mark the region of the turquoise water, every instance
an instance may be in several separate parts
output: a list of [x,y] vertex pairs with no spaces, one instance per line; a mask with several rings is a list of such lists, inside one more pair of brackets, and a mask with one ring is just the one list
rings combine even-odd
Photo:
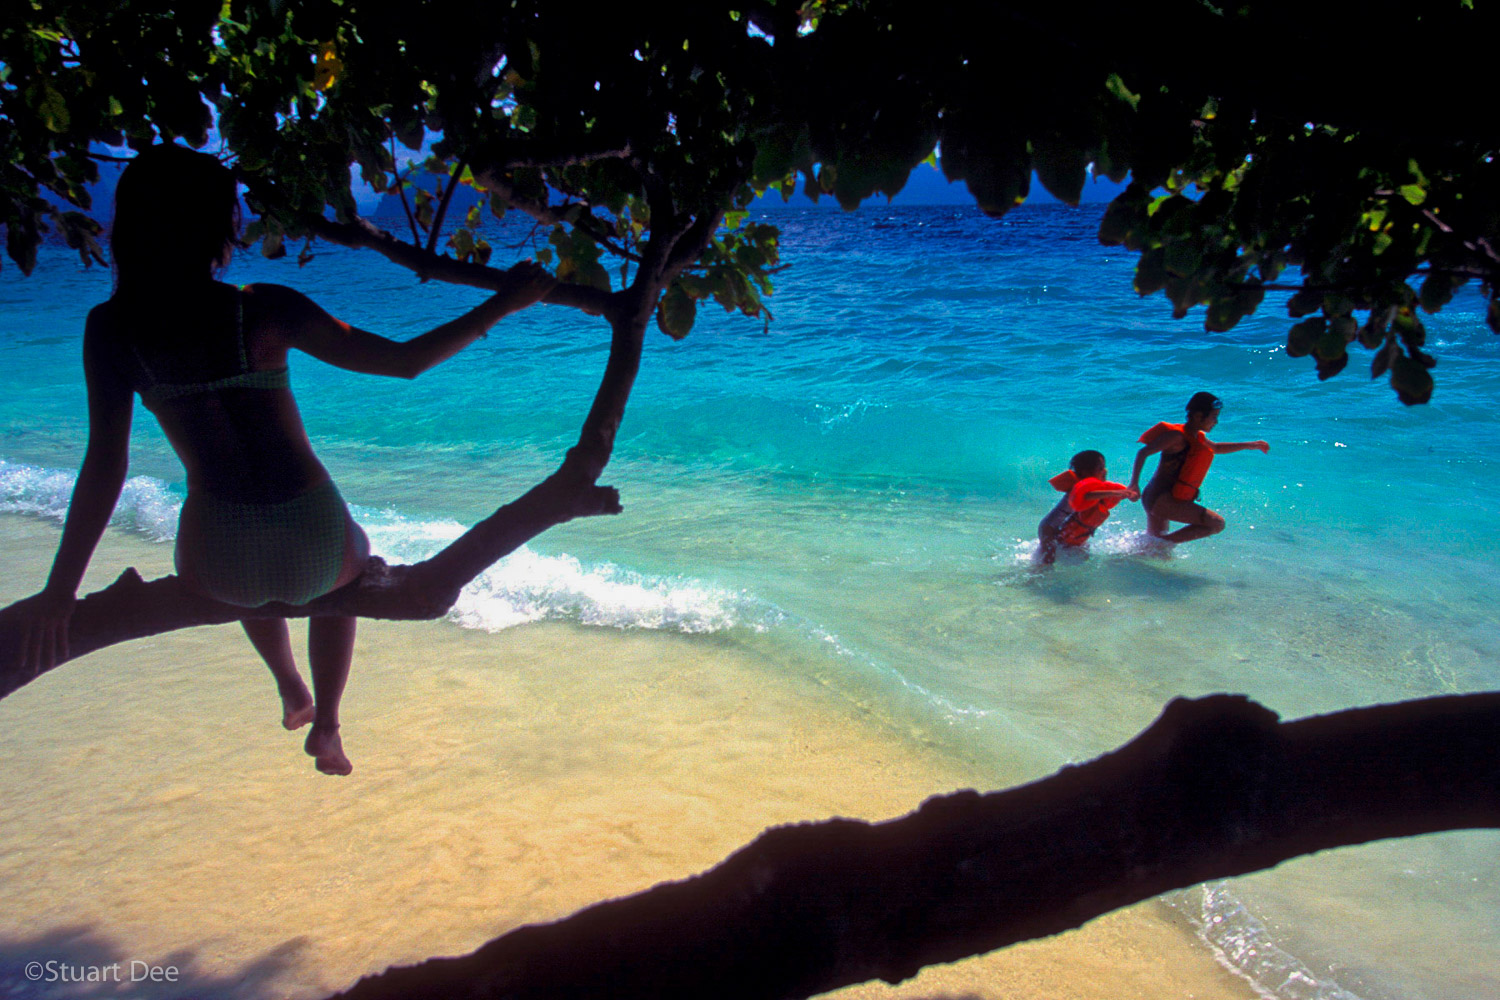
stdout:
[[[460,601],[454,624],[491,631],[550,617],[598,627],[670,630],[753,646],[789,671],[813,674],[926,743],[982,760],[999,788],[1118,746],[1177,695],[1242,690],[1288,716],[1500,684],[1500,633],[1493,620],[1500,579],[1486,486],[1497,474],[1500,340],[1489,333],[1472,289],[1430,323],[1440,364],[1435,402],[1411,409],[1355,370],[1325,384],[1279,348],[1287,324],[1277,296],[1230,334],[1212,334],[1129,291],[1133,257],[1096,244],[1097,209],[1019,209],[998,224],[967,208],[776,211],[786,259],[769,326],[707,306],[684,343],[653,334],[607,481],[621,488],[626,515],[558,528],[490,571]],[[575,435],[604,361],[609,333],[600,320],[540,307],[513,318],[459,358],[411,383],[351,375],[296,357],[292,375],[315,446],[386,556],[417,559],[547,473]],[[1219,955],[1269,996],[1457,998],[1500,993],[1500,872],[1493,833],[1465,833],[1338,852],[1175,898]],[[88,429],[78,359],[83,313],[109,292],[109,274],[55,249],[30,279],[0,272],[0,509],[59,517]],[[1139,557],[1140,508],[1123,504],[1093,543],[1093,558],[1038,575],[1029,568],[1036,523],[1057,497],[1045,481],[1082,447],[1105,451],[1114,478],[1128,477],[1137,435],[1206,387],[1227,401],[1216,440],[1267,439],[1272,450],[1218,458],[1203,493],[1230,528],[1163,561]],[[246,256],[229,277],[293,283],[354,324],[401,338],[424,330],[479,299],[477,291],[425,284],[371,256],[326,247],[307,268]],[[122,529],[170,540],[181,493],[181,471],[148,414],[137,409],[131,484],[115,518]],[[491,237],[513,246],[525,229]]]

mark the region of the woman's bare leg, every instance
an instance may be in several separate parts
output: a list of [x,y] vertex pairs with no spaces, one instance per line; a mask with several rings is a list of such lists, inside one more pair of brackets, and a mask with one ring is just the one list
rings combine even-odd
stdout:
[[243,621],[242,625],[248,638],[275,678],[283,706],[283,726],[289,730],[296,730],[314,720],[314,700],[296,667],[290,643],[288,626],[284,619],[253,619]]
[[315,707],[312,725],[305,743],[305,751],[315,758],[316,769],[329,774],[346,775],[352,772],[352,764],[343,751],[339,734],[339,706],[351,664],[357,621],[355,617],[312,617],[309,626],[309,658]]

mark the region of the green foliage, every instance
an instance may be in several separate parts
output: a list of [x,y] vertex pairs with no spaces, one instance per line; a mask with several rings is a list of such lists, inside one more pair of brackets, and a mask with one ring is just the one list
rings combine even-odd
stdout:
[[[678,2],[577,9],[531,0],[476,9],[457,0],[413,0],[398,20],[368,0],[231,0],[173,11],[152,0],[28,0],[0,15],[0,211],[10,258],[29,271],[43,235],[55,227],[84,260],[100,259],[99,226],[86,215],[99,145],[141,147],[160,140],[205,145],[214,124],[261,220],[251,231],[266,255],[357,214],[351,180],[406,197],[416,258],[488,266],[495,251],[482,236],[486,216],[523,211],[546,238],[533,252],[565,281],[607,294],[649,294],[662,331],[685,336],[702,301],[763,318],[777,259],[775,230],[743,214],[757,192],[830,194],[845,208],[901,190],[914,166],[934,161],[995,217],[1026,199],[1033,178],[1064,202],[1080,200],[1090,162],[1098,175],[1132,182],[1103,215],[1098,238],[1140,254],[1133,285],[1142,295],[1164,295],[1179,318],[1201,307],[1208,332],[1232,330],[1293,267],[1302,285],[1289,301],[1288,349],[1330,378],[1361,349],[1406,403],[1430,397],[1432,364],[1418,312],[1436,314],[1471,277],[1482,282],[1491,328],[1500,328],[1500,135],[1492,117],[1471,113],[1468,95],[1488,92],[1489,45],[1500,27],[1495,5],[1391,3],[1372,11],[1349,0],[1314,5],[1258,0],[1232,5],[1184,4],[1148,17],[1126,5],[919,4],[904,0],[761,0],[732,7]],[[1265,66],[1266,52],[1390,53],[1393,65],[1349,84],[1350,60],[1318,55]],[[481,191],[484,207],[450,217],[446,208],[455,185]]]
[[657,309],[656,320],[659,329],[673,338],[679,340],[687,336],[691,330],[696,317],[696,300],[686,289],[680,280],[672,283],[662,297]]

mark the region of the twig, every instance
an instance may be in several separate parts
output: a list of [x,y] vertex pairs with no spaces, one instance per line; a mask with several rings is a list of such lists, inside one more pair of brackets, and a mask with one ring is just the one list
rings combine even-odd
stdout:
[[443,193],[430,230],[427,251],[431,256],[436,254],[436,246],[447,209],[460,178],[466,166],[465,160],[460,159],[456,163],[450,175],[449,181]]
[[542,224],[540,221],[535,221],[530,231],[516,244],[507,246],[506,249],[517,250],[522,249],[531,244],[538,230]]
[[[562,225],[565,221],[561,213],[550,205],[540,204],[534,201],[517,197],[513,187],[497,173],[486,173],[482,176],[475,174],[479,184],[486,189],[497,192],[510,204],[543,225],[554,226]],[[616,244],[598,229],[598,220],[591,214],[586,214],[573,224],[596,243],[616,256],[639,264],[643,260],[639,255]]]
[[395,137],[393,132],[390,138],[393,162],[393,172],[395,176],[397,190],[412,232],[413,246],[420,247],[421,241],[413,211],[405,194],[404,182],[397,167],[396,156]]

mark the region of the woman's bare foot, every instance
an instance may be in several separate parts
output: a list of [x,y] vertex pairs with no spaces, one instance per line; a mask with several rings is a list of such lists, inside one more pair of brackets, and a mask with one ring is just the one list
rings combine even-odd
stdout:
[[314,704],[312,696],[304,687],[300,693],[282,693],[283,715],[282,725],[289,731],[297,730],[314,720]]
[[333,775],[349,775],[352,771],[352,764],[344,753],[337,726],[325,727],[314,724],[306,739],[304,748],[306,753],[315,758],[315,767],[322,773]]

